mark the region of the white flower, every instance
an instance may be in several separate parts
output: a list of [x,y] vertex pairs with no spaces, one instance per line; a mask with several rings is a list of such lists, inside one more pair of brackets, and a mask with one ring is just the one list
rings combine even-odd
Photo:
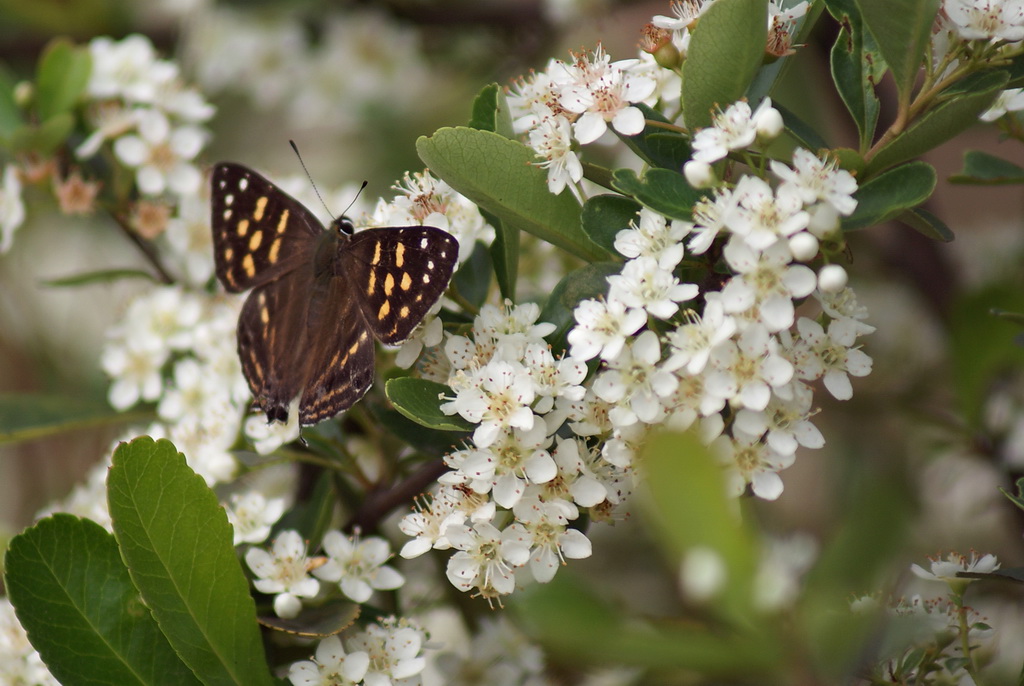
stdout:
[[858,321],[847,319],[837,319],[829,323],[827,334],[820,324],[807,318],[801,318],[797,323],[800,339],[795,348],[797,376],[804,380],[814,380],[824,375],[824,385],[837,400],[846,400],[852,397],[852,386],[848,375],[861,377],[871,373],[872,359],[862,351],[853,347],[859,332]]
[[652,94],[657,86],[656,81],[640,73],[629,70],[637,61],[631,60],[611,63],[600,46],[589,58],[580,55],[572,71],[573,82],[561,89],[560,105],[568,111],[581,115],[574,124],[574,134],[581,144],[591,143],[604,134],[609,122],[619,134],[629,136],[639,134],[645,126],[643,112],[630,104],[644,101]]
[[657,366],[661,358],[661,352],[657,334],[649,330],[640,334],[631,346],[627,346],[616,359],[608,363],[608,368],[595,379],[593,386],[594,393],[600,398],[616,405],[608,414],[614,426],[627,426],[640,421],[648,424],[657,422],[664,414],[663,399],[668,398],[676,389],[679,380],[671,372]]
[[475,587],[485,594],[507,595],[515,589],[514,568],[526,564],[530,556],[530,548],[511,530],[500,531],[488,522],[475,522],[472,529],[464,525],[456,525],[448,527],[448,538],[452,546],[458,550],[448,561],[447,576],[450,582],[461,591],[465,592]]
[[319,582],[308,575],[309,562],[307,557],[305,544],[297,531],[289,530],[280,533],[273,543],[271,554],[260,548],[250,548],[245,555],[246,563],[258,578],[253,581],[254,587],[262,593],[275,594],[274,605],[275,614],[283,618],[295,618],[301,609],[301,597],[314,597],[319,591]]
[[738,198],[730,188],[717,188],[712,198],[705,197],[698,201],[694,208],[694,225],[688,245],[690,251],[696,254],[703,254],[709,249],[719,233],[727,228],[728,223],[738,207]]
[[393,686],[419,684],[418,676],[426,666],[426,658],[421,654],[426,638],[423,631],[407,620],[397,620],[393,617],[389,617],[376,624],[367,626],[365,631],[353,635],[348,641],[349,649],[364,652],[370,657],[370,663],[362,682],[364,686]]
[[491,617],[482,616],[478,628],[472,633],[470,645],[449,645],[447,651],[438,655],[435,664],[442,677],[441,684],[452,686],[549,686],[550,682],[546,677],[544,651],[529,639],[502,612]]
[[811,294],[817,286],[817,277],[811,269],[803,265],[789,263],[788,245],[778,241],[761,253],[755,252],[744,240],[732,239],[725,247],[723,252],[727,263],[738,273],[722,288],[722,302],[726,313],[740,315],[749,311],[772,332],[782,331],[792,326],[795,315],[793,299],[805,297]]
[[820,431],[810,421],[813,395],[809,387],[799,382],[793,382],[788,399],[773,396],[765,410],[757,411],[745,408],[736,413],[735,425],[746,434],[758,436],[767,435],[765,440],[772,449],[781,454],[793,454],[799,445],[816,450],[824,446],[825,441]]
[[[533,409],[536,414],[547,414],[554,408],[556,399],[575,401],[584,398],[585,390],[582,384],[588,373],[586,364],[567,355],[555,361],[549,346],[531,342],[526,348],[523,360],[534,382],[537,400]],[[552,431],[562,422],[552,425]]]
[[967,40],[1003,40],[1013,42],[1024,39],[1024,4],[1018,0],[945,0],[942,8],[961,37]]
[[795,190],[784,185],[774,192],[766,182],[756,176],[744,176],[735,187],[733,194],[738,203],[736,211],[732,213],[727,222],[729,229],[735,234],[742,236],[747,245],[754,250],[759,251],[764,250],[781,238],[787,238],[807,228],[810,218],[807,212],[803,211],[800,197]]
[[17,167],[12,164],[7,164],[4,169],[2,186],[0,184],[0,255],[9,251],[13,243],[14,234],[24,221],[25,217],[25,210],[21,195],[22,187]]
[[631,220],[630,228],[621,230],[616,234],[614,246],[619,253],[628,258],[649,257],[656,259],[660,269],[672,271],[684,257],[684,246],[682,241],[692,228],[692,223],[679,220],[668,220],[665,216],[643,207],[639,214],[639,224]]
[[561,60],[550,59],[544,71],[533,72],[528,76],[520,79],[508,90],[506,98],[513,121],[513,129],[518,135],[529,131],[538,125],[543,117],[548,116],[560,117],[569,114],[559,105],[560,89],[569,83],[572,77],[572,73]]
[[201,416],[223,405],[230,403],[229,390],[224,387],[222,380],[213,375],[196,358],[188,357],[179,360],[174,366],[173,377],[175,383],[166,389],[157,407],[157,413],[163,421],[174,422],[188,416]]
[[859,304],[852,288],[847,287],[841,291],[834,293],[816,291],[814,296],[820,303],[825,314],[834,319],[852,319],[857,329],[857,337],[875,332],[875,327],[863,322],[869,315],[867,308]]
[[859,186],[851,173],[838,167],[838,161],[833,158],[821,159],[806,149],[798,148],[793,153],[793,169],[774,159],[770,164],[772,172],[782,181],[779,190],[786,189],[794,193],[808,206],[818,202],[826,203],[842,215],[849,216],[856,208],[857,202],[853,197]]
[[1024,88],[1014,88],[1002,91],[990,108],[980,115],[979,119],[986,122],[991,122],[1000,118],[1009,112],[1014,112],[1024,110]]
[[283,445],[293,442],[299,438],[301,431],[299,423],[299,407],[300,395],[291,401],[288,410],[288,416],[285,422],[268,420],[265,414],[261,412],[247,417],[244,423],[244,434],[251,440],[258,454],[267,455],[275,451]]
[[564,558],[581,559],[589,557],[592,553],[592,544],[583,533],[575,529],[568,528],[568,514],[576,508],[566,508],[563,501],[545,502],[537,498],[521,500],[514,510],[518,521],[510,526],[508,531],[530,549],[529,569],[538,582],[547,583],[555,576],[560,563],[564,565]]
[[560,194],[568,183],[578,183],[583,177],[582,163],[572,147],[571,124],[565,117],[548,114],[540,117],[539,122],[529,133],[529,145],[542,160],[537,166],[547,169],[547,183],[549,191],[553,194]]
[[510,301],[506,300],[503,307],[498,307],[488,304],[484,305],[475,319],[473,328],[474,338],[478,341],[487,338],[493,339],[497,356],[507,360],[521,360],[528,345],[535,344],[544,344],[544,338],[557,328],[554,324],[547,322],[536,323],[540,313],[540,307],[535,303],[526,303],[515,305]]
[[358,651],[346,654],[339,636],[335,635],[321,640],[317,648],[315,658],[311,661],[300,661],[290,664],[288,678],[294,686],[353,686],[361,682],[367,671],[370,664],[370,657],[366,652]]
[[186,282],[194,286],[201,287],[206,285],[214,274],[213,246],[210,222],[210,202],[198,194],[189,194],[182,197],[177,205],[177,213],[168,220],[167,227],[162,235],[171,253],[175,259]]
[[88,159],[98,152],[104,141],[117,137],[135,128],[137,124],[137,113],[134,108],[126,107],[121,100],[94,102],[88,108],[85,115],[86,121],[94,129],[75,150],[75,155],[80,159]]
[[677,303],[693,299],[698,295],[699,289],[695,284],[681,284],[671,271],[661,268],[655,258],[643,256],[627,261],[620,274],[606,277],[610,287],[608,295],[609,301],[621,301],[628,308],[642,309],[654,317],[667,320],[677,313],[679,307]]
[[162,367],[168,356],[168,352],[164,350],[141,349],[120,343],[106,345],[101,356],[101,367],[114,381],[108,392],[108,400],[115,409],[122,411],[134,406],[140,399],[149,402],[157,400],[163,391]]
[[451,547],[446,537],[447,528],[454,524],[463,524],[467,515],[459,509],[462,492],[451,486],[442,485],[439,491],[430,501],[429,506],[418,502],[415,511],[403,517],[398,526],[401,532],[414,539],[404,545],[399,554],[404,558],[414,558],[432,549],[447,549]]
[[191,162],[204,146],[206,135],[200,128],[188,125],[172,128],[165,114],[156,109],[137,110],[138,126],[138,135],[130,134],[118,138],[114,144],[115,155],[127,166],[136,168],[136,179],[140,192],[149,195],[159,195],[168,189],[180,195],[194,194],[199,190],[202,178],[198,168]]
[[971,551],[970,557],[954,552],[949,553],[945,559],[939,558],[931,558],[930,569],[926,570],[917,564],[912,564],[911,569],[916,576],[923,579],[950,582],[966,583],[968,579],[957,577],[958,573],[963,572],[987,574],[999,570],[1000,564],[996,556],[992,554],[987,554],[979,558],[975,551]]
[[710,445],[725,468],[730,491],[737,496],[742,494],[747,484],[751,485],[754,495],[767,500],[776,500],[783,492],[783,483],[777,472],[793,464],[795,458],[793,454],[786,455],[778,453],[754,436],[735,430],[733,436],[722,435]]
[[369,537],[360,541],[358,535],[353,539],[349,539],[335,529],[324,534],[322,545],[328,556],[327,562],[313,570],[312,574],[323,581],[338,582],[343,593],[358,604],[368,601],[374,590],[393,590],[400,587],[404,582],[404,577],[392,567],[384,565],[391,555],[390,545],[384,539],[377,537]]
[[686,367],[686,374],[693,375],[701,373],[705,367],[714,347],[732,337],[737,328],[735,320],[725,312],[720,298],[706,300],[703,316],[689,309],[684,313],[686,322],[667,334],[670,352],[664,367],[670,371],[674,371]]
[[131,103],[153,103],[159,90],[163,85],[177,78],[179,69],[171,62],[156,59],[153,45],[147,37],[133,33],[119,42],[106,37],[99,37],[92,40],[89,46],[92,64],[87,90],[88,94],[96,99],[123,98]]
[[238,464],[231,450],[236,441],[243,411],[240,407],[229,405],[220,405],[199,416],[190,416],[168,427],[167,436],[186,457],[188,464],[198,475],[202,476],[210,487],[233,478],[237,470]]
[[697,0],[672,0],[670,8],[675,16],[671,17],[660,15],[656,15],[652,18],[652,22],[656,27],[676,31],[682,31],[688,29],[691,25],[712,3],[711,1]]
[[714,395],[729,400],[734,407],[758,411],[766,409],[773,390],[778,391],[787,385],[793,377],[794,369],[792,364],[777,352],[778,345],[763,325],[751,324],[736,341],[731,340],[714,347],[709,360],[710,371],[706,372],[705,385],[707,390]]
[[546,424],[542,418],[536,417],[533,426],[528,430],[516,429],[502,434],[497,441],[486,449],[477,448],[452,453],[445,462],[466,478],[473,490],[479,493],[493,492],[494,501],[502,507],[512,508],[530,483],[539,484],[549,482],[558,475],[557,466],[546,448],[552,440],[547,436]]
[[771,106],[770,98],[765,98],[753,113],[747,101],[742,100],[732,104],[723,112],[716,113],[713,118],[713,125],[700,130],[694,136],[692,141],[693,159],[701,162],[712,163],[726,157],[730,151],[741,150],[750,147],[755,141],[759,133],[758,128],[767,118],[779,116]]
[[417,361],[425,348],[432,348],[440,345],[444,338],[443,322],[436,315],[442,305],[439,299],[409,337],[401,345],[395,357],[395,363],[399,368],[408,369]]
[[285,509],[285,499],[280,497],[268,498],[258,490],[251,490],[244,493],[232,495],[226,510],[228,519],[233,528],[235,546],[245,543],[261,543],[269,536],[272,526],[280,519]]
[[621,353],[627,337],[631,336],[647,323],[647,315],[642,309],[629,308],[619,300],[590,300],[582,300],[573,311],[577,324],[568,332],[567,339],[570,345],[570,356],[576,359],[585,361],[599,355],[605,360],[613,360]]
[[530,374],[522,364],[497,360],[489,363],[477,371],[469,385],[457,391],[456,398],[441,405],[442,411],[449,415],[457,413],[468,421],[479,424],[473,435],[474,443],[481,448],[486,448],[496,441],[500,433],[514,428],[530,429],[534,422],[534,415],[530,407],[536,395]]
[[801,578],[817,558],[818,546],[814,538],[809,535],[797,533],[785,539],[768,538],[762,552],[753,588],[754,604],[763,611],[774,611],[793,604],[799,595]]
[[453,189],[445,182],[425,171],[421,173],[406,174],[401,181],[392,187],[399,193],[390,203],[380,201],[369,218],[358,221],[357,226],[398,226],[421,225],[442,229],[453,235],[459,243],[459,263],[465,262],[473,251],[477,240],[488,246],[494,239],[494,229],[484,219],[476,205]]

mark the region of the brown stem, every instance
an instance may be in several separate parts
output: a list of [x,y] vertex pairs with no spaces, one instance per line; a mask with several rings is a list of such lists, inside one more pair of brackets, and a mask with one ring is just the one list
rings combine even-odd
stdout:
[[131,227],[125,218],[120,214],[112,210],[110,213],[112,217],[125,234],[140,251],[157,273],[160,281],[166,284],[173,284],[175,281],[174,277],[168,272],[162,264],[154,247],[141,238]]
[[400,505],[412,502],[415,497],[425,490],[449,469],[440,457],[425,463],[404,480],[387,488],[370,491],[363,502],[350,521],[345,525],[344,530],[349,531],[358,526],[362,531],[373,531],[384,518]]

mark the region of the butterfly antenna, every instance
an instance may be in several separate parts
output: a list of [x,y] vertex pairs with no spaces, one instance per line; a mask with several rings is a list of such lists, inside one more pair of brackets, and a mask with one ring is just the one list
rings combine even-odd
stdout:
[[296,155],[313,188],[316,195],[328,213],[333,219],[334,215],[326,204],[321,195],[316,185],[303,160],[294,140],[289,139],[289,143]]

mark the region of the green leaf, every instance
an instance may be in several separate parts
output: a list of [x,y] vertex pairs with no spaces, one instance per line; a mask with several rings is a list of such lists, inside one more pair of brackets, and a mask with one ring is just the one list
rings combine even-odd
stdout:
[[970,92],[950,91],[948,101],[931,111],[879,150],[868,163],[866,170],[868,176],[920,155],[953,138],[978,122],[978,116],[990,106],[1007,82],[1007,73],[1000,71],[984,73],[975,79],[971,79],[972,87]]
[[841,27],[830,54],[831,73],[838,92],[858,129],[861,150],[866,150],[870,147],[874,134],[881,105],[874,89],[885,63],[877,49],[872,36],[863,29],[860,13],[853,0],[830,0],[827,6]]
[[417,142],[417,150],[421,159],[431,171],[482,208],[496,216],[511,229],[526,231],[587,261],[602,259],[602,252],[590,242],[580,227],[580,205],[568,190],[557,196],[547,190],[546,171],[537,166],[534,152],[522,143],[507,139],[495,133],[465,128],[442,128],[429,137],[421,137]]
[[736,513],[736,501],[728,495],[724,475],[720,464],[692,431],[686,433],[660,431],[647,441],[638,464],[649,496],[640,502],[658,538],[665,546],[670,560],[680,560],[694,550],[712,551],[722,563],[724,578],[728,580],[708,602],[722,614],[741,622],[750,618],[753,583],[757,562],[757,551],[753,534]]
[[330,527],[333,520],[338,499],[338,495],[335,489],[333,475],[329,470],[325,470],[316,477],[311,492],[290,507],[285,513],[273,526],[269,539],[272,540],[282,532],[290,529],[298,531],[310,550],[314,550],[320,546],[323,536]]
[[965,151],[963,170],[949,179],[952,183],[986,185],[1020,184],[1024,182],[1024,168],[1014,163],[979,150]]
[[573,310],[581,300],[603,296],[608,290],[607,276],[620,273],[623,264],[616,262],[601,262],[587,265],[568,274],[558,283],[542,309],[539,321],[554,323],[557,329],[546,337],[556,357],[569,347],[566,340],[567,334],[574,324]]
[[614,247],[615,238],[618,232],[630,228],[630,222],[639,221],[638,216],[641,206],[630,198],[617,195],[606,194],[590,197],[584,205],[581,221],[583,229],[593,242],[606,250],[610,255],[619,256]]
[[1015,323],[991,315],[993,309],[1008,311],[1024,311],[1024,294],[1014,282],[996,284],[982,290],[964,294],[954,304],[949,328],[950,334],[949,348],[952,365],[954,386],[960,411],[972,429],[980,429],[983,409],[993,381],[1003,377],[1007,369],[1024,369],[1024,351],[1015,341],[1020,332]]
[[687,183],[682,174],[674,171],[654,168],[648,169],[641,179],[634,171],[629,169],[615,169],[613,186],[617,190],[636,199],[641,204],[672,219],[691,220],[693,205],[703,197],[703,193],[695,189]]
[[1010,494],[1006,489],[1000,487],[1000,491],[1016,506],[1020,509],[1024,511],[1024,476],[1017,479],[1016,484],[1017,494]]
[[[638,156],[650,165],[679,171],[685,162],[689,160],[692,154],[688,137],[660,126],[648,123],[642,132],[633,136],[619,136]],[[666,124],[671,123],[662,113],[639,102],[636,106],[642,111],[646,120],[660,122]]]
[[41,281],[42,285],[50,287],[60,287],[88,285],[98,283],[107,283],[125,279],[142,278],[156,283],[154,276],[145,270],[126,268],[124,269],[113,269],[85,272],[64,277]]
[[926,237],[943,242],[952,242],[955,237],[951,229],[941,220],[923,208],[919,207],[906,211],[896,216],[896,220],[914,229]]
[[439,408],[446,398],[454,397],[454,391],[446,385],[424,379],[412,377],[401,377],[387,381],[384,392],[400,414],[416,423],[426,427],[443,431],[472,431],[476,426],[457,414],[447,415]]
[[686,59],[682,66],[682,100],[684,120],[691,131],[712,124],[712,111],[717,107],[723,110],[743,96],[763,61],[767,34],[767,3],[762,0],[718,0],[703,13],[692,33]]
[[14,92],[17,80],[0,64],[0,141],[6,140],[12,133],[24,124],[24,119],[15,99]]
[[471,118],[468,126],[475,129],[494,132],[511,139],[514,135],[510,110],[503,92],[498,84],[493,83],[484,87],[478,94],[474,101]]
[[998,308],[993,308],[989,311],[993,316],[1015,324],[1021,327],[1024,327],[1024,313],[1005,311]]
[[855,195],[858,205],[853,214],[843,219],[842,224],[843,230],[850,230],[876,225],[896,216],[905,210],[912,209],[929,198],[936,184],[936,174],[934,168],[924,162],[919,161],[909,163],[886,172],[872,179],[860,187]]
[[507,225],[497,218],[485,213],[489,223],[495,228],[495,237],[489,248],[491,258],[496,278],[502,297],[515,301],[516,288],[520,250],[520,234],[518,230]]
[[621,665],[660,670],[683,669],[740,681],[753,680],[759,683],[776,682],[769,675],[780,666],[784,654],[771,635],[736,631],[720,626],[713,632],[705,627],[666,622],[652,626],[650,622],[630,621],[587,587],[584,581],[563,570],[549,584],[537,584],[518,592],[507,602],[528,635],[556,655],[562,656],[575,665]]
[[271,683],[252,597],[233,545],[232,529],[213,491],[185,464],[185,459],[169,441],[143,437],[117,447],[108,479],[108,502],[115,534],[132,578],[143,599],[179,656],[206,685],[255,685]]
[[441,455],[454,449],[464,438],[463,433],[446,430],[431,429],[411,420],[396,410],[386,409],[380,406],[373,406],[373,413],[375,418],[389,434],[404,442],[422,454],[431,455]]
[[29,124],[23,125],[12,132],[10,136],[10,148],[16,152],[36,152],[44,154],[49,154],[66,141],[74,127],[74,118],[69,112],[64,112],[47,119],[40,125]]
[[483,243],[477,242],[471,254],[454,275],[453,282],[459,294],[467,301],[478,308],[485,302],[490,289],[490,282],[492,271],[492,261],[489,255],[489,250]]
[[136,410],[125,413],[118,412],[109,406],[104,399],[77,397],[59,394],[0,392],[0,444],[34,439],[80,428],[142,421],[152,418],[152,411]]
[[817,131],[793,112],[777,102],[773,102],[772,106],[779,112],[783,119],[786,135],[795,140],[797,144],[809,150],[814,151],[830,147]]
[[64,514],[58,514],[42,520],[13,539],[5,557],[7,593],[32,643],[52,673],[63,684],[103,683],[124,685],[199,684],[192,672],[175,653],[140,598],[119,553],[115,538],[94,522]]
[[873,0],[856,0],[863,22],[871,33],[894,78],[902,102],[909,102],[915,80],[927,53],[930,35],[939,6],[939,0],[888,0],[884,3]]
[[41,56],[37,70],[36,97],[37,110],[40,118],[45,121],[72,108],[85,89],[91,72],[91,57],[87,48],[78,48],[65,39],[55,39],[48,44]]

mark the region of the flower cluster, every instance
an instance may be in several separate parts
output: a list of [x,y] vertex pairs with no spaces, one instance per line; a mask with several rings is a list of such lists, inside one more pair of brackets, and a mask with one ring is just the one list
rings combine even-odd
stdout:
[[389,684],[420,684],[419,676],[426,666],[426,659],[422,652],[426,638],[426,633],[412,622],[389,617],[376,624],[370,624],[363,630],[346,637],[344,645],[340,636],[335,635],[320,641],[313,659],[292,663],[287,676],[293,686],[318,686],[324,684],[339,686],[354,686],[358,684],[369,686],[383,686]]
[[33,649],[25,630],[18,621],[13,607],[6,596],[0,599],[0,684],[23,684],[35,686],[59,686],[59,682],[49,671],[37,651]]
[[302,607],[301,598],[314,598],[323,591],[320,581],[336,584],[341,593],[354,602],[361,603],[368,601],[374,590],[393,590],[404,584],[404,576],[385,564],[391,556],[390,546],[384,539],[377,537],[360,538],[358,532],[353,538],[347,538],[337,530],[326,532],[322,543],[326,557],[308,558],[305,543],[297,531],[286,530],[279,533],[274,540],[270,552],[258,547],[252,547],[246,553],[246,562],[257,577],[253,583],[258,592],[274,595],[274,610],[279,617],[290,618],[297,616]]

